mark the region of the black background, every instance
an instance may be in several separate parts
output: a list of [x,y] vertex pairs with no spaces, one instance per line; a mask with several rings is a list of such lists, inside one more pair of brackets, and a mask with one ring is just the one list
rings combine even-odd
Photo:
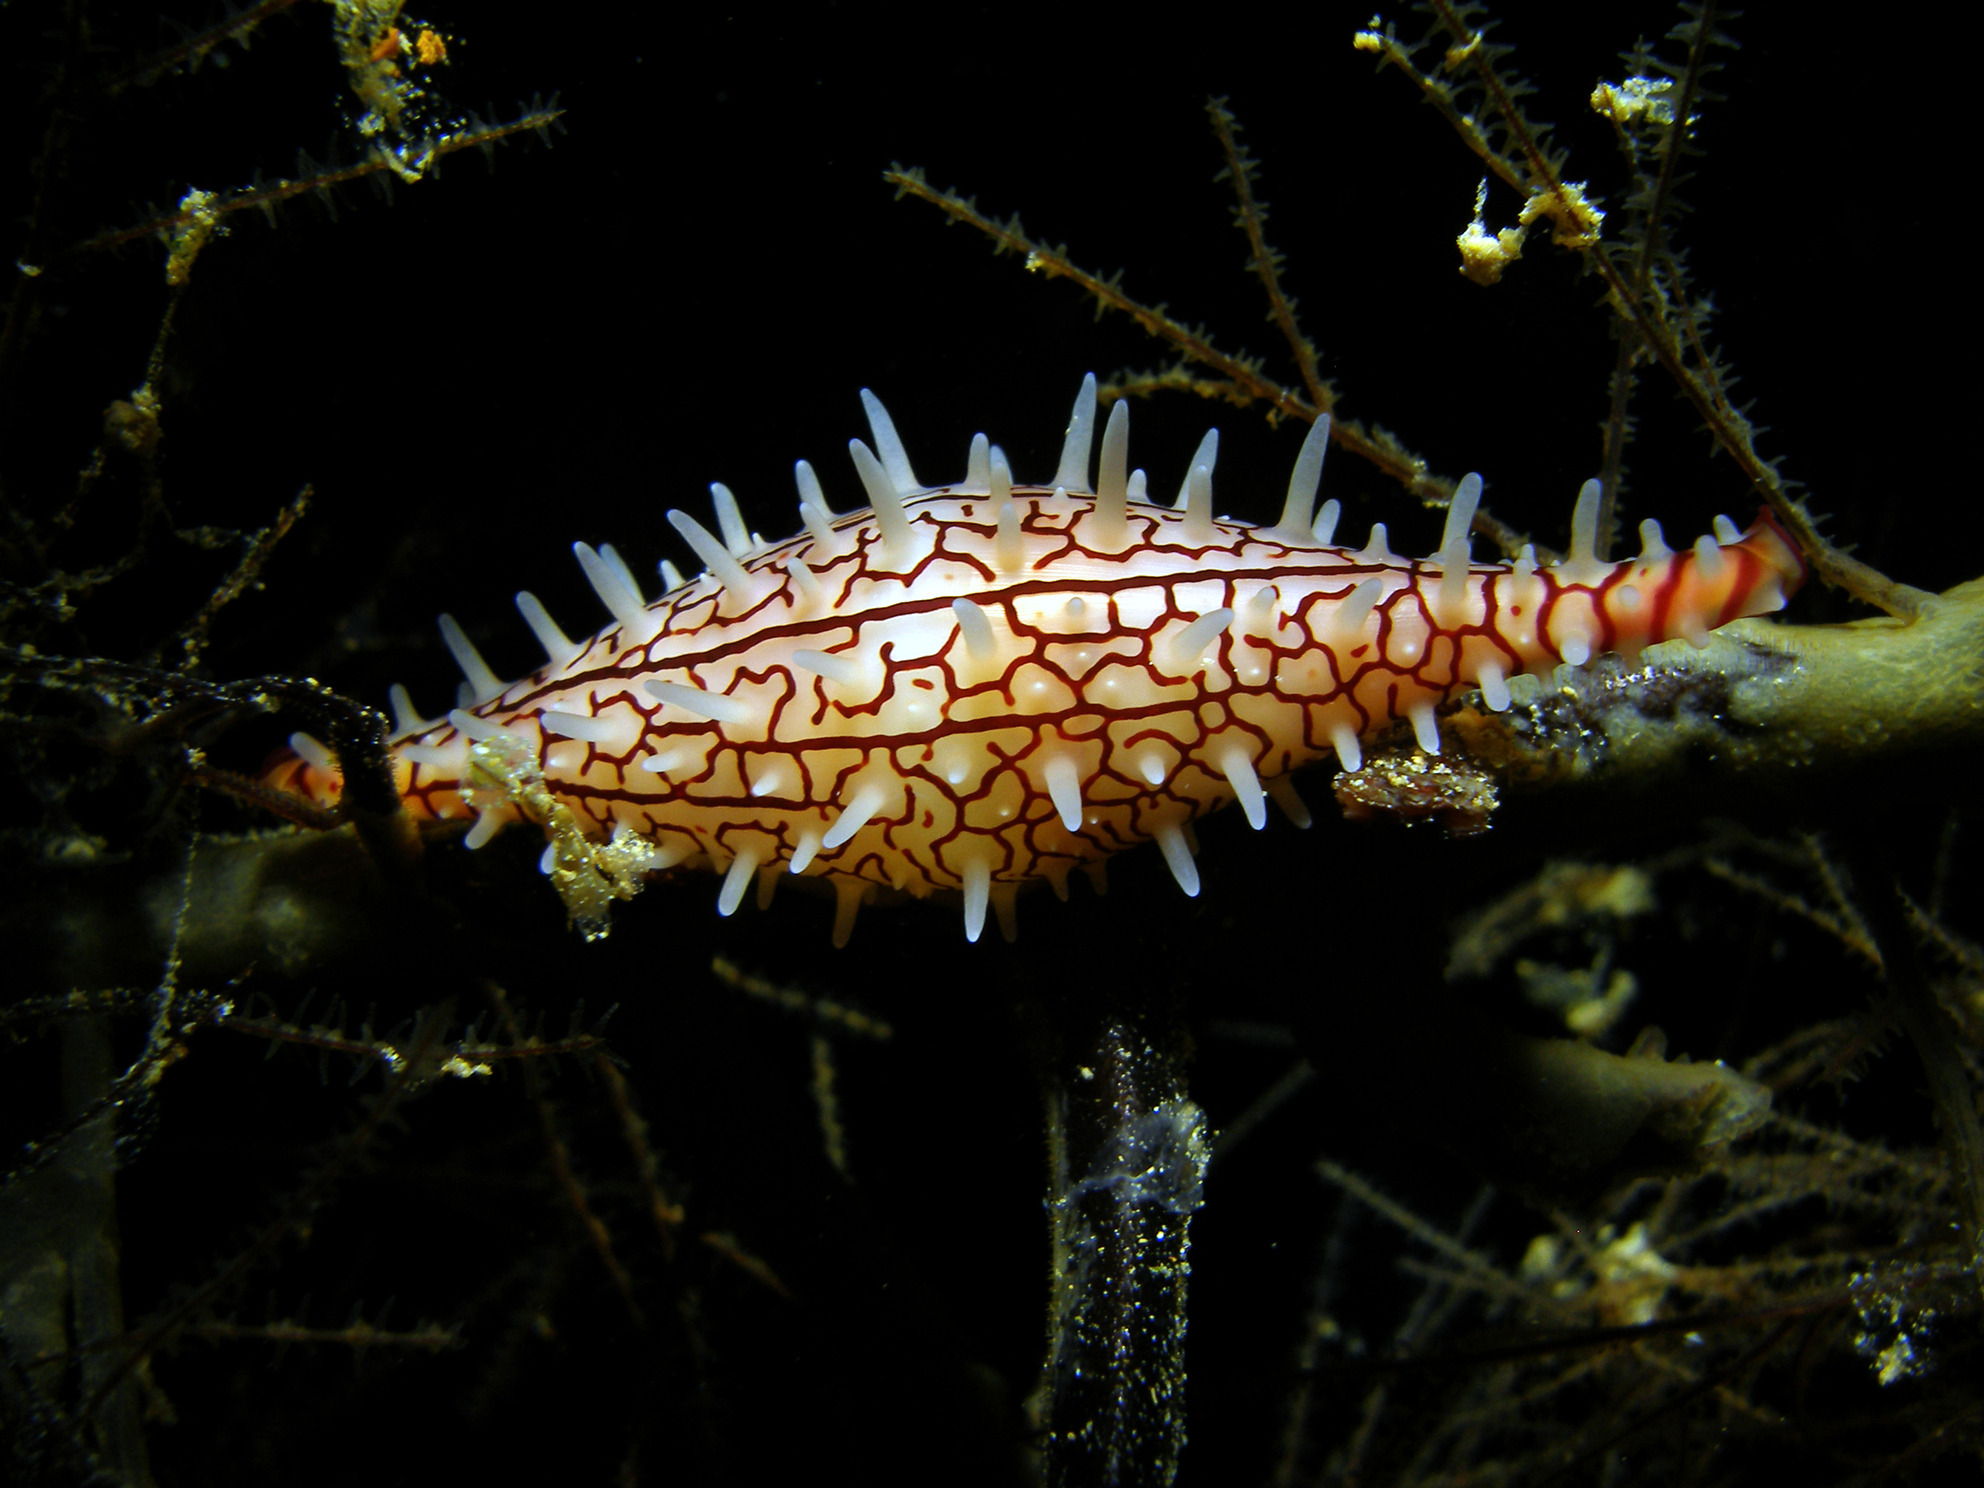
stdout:
[[[896,159],[1005,216],[1291,379],[1233,226],[1204,100],[1223,94],[1247,131],[1291,289],[1347,414],[1383,423],[1446,475],[1481,469],[1496,514],[1560,543],[1578,484],[1596,468],[1612,348],[1598,285],[1539,235],[1503,285],[1484,291],[1454,271],[1481,168],[1403,79],[1350,48],[1362,9],[1200,9],[1169,23],[1088,7],[815,7],[806,13],[496,6],[424,14],[456,40],[435,91],[500,119],[555,91],[564,113],[551,146],[520,139],[381,200],[370,184],[237,219],[198,262],[163,373],[165,492],[178,522],[258,527],[306,481],[316,502],[250,594],[219,621],[210,675],[309,674],[373,702],[397,679],[432,713],[455,685],[431,617],[453,611],[505,676],[539,661],[509,596],[532,587],[575,635],[600,619],[568,544],[613,542],[646,574],[661,556],[691,564],[662,517],[724,480],[768,539],[795,527],[791,461],[811,458],[841,510],[859,499],[843,455],[866,386],[886,400],[924,480],[955,474],[981,428],[1032,478],[1049,469],[1081,374],[1165,363],[1167,351],[881,182]],[[1111,894],[1023,900],[1018,943],[964,944],[953,908],[868,909],[845,951],[828,948],[829,906],[799,895],[719,921],[713,879],[653,887],[592,947],[567,932],[520,833],[495,844],[467,884],[463,922],[417,947],[370,947],[319,985],[384,1029],[491,976],[554,1027],[603,1012],[691,1224],[674,1261],[659,1256],[584,1066],[557,1065],[551,1092],[640,1289],[649,1324],[633,1326],[544,1175],[534,1116],[514,1075],[425,1095],[302,1240],[285,1239],[219,1312],[337,1327],[353,1313],[461,1324],[464,1348],[438,1358],[194,1341],[153,1366],[179,1420],[151,1436],[161,1482],[401,1482],[504,1465],[540,1481],[771,1481],[854,1466],[864,1481],[1007,1481],[1016,1405],[1038,1360],[1044,1250],[1035,1098],[1006,1008],[1013,992],[1099,976],[1185,997],[1199,1046],[1193,1088],[1220,1127],[1294,1062],[1219,1022],[1316,1023],[1406,991],[1451,919],[1566,847],[1629,861],[1694,828],[1685,798],[1565,823],[1545,804],[1474,844],[1341,822],[1202,825],[1202,897],[1183,901],[1152,852],[1113,865]],[[1957,218],[1974,179],[1948,96],[1858,38],[1773,7],[1737,23],[1680,231],[1764,440],[1839,537],[1899,579],[1937,590],[1980,570],[1972,456],[1977,296]],[[24,381],[7,390],[0,475],[16,508],[45,515],[73,489],[109,403],[139,383],[166,298],[156,245],[72,255],[60,246],[139,221],[192,184],[221,191],[292,171],[295,149],[356,155],[324,9],[299,6],[185,75],[107,97],[71,92],[75,133],[38,219],[50,260]],[[1309,1165],[1326,1150],[1445,1226],[1475,1181],[1397,1134],[1383,1104],[1331,1095],[1328,1078],[1215,1167],[1196,1236],[1189,1482],[1259,1482],[1279,1455],[1289,1366],[1334,1200]],[[379,1076],[210,1033],[160,1092],[155,1135],[122,1179],[129,1306],[140,1316],[241,1248],[363,1107]],[[1682,943],[1640,946],[1641,1014],[1698,1057],[1739,1056],[1817,998],[1836,1017],[1867,997],[1858,975],[1698,883],[1671,893],[1697,920]],[[1499,33],[1597,198],[1618,206],[1625,173],[1586,97],[1625,47],[1677,19],[1663,6],[1511,7]],[[1647,378],[1627,509],[1680,541],[1756,504],[1685,406]],[[1271,519],[1300,431],[1177,398],[1135,407],[1131,457],[1167,492],[1209,420],[1221,425],[1220,509]],[[827,1168],[811,1113],[806,1026],[712,981],[712,953],[890,1020],[892,1042],[839,1044],[853,1182]],[[0,12],[0,198],[19,221],[47,125],[64,12],[16,3]],[[199,605],[224,563],[177,549],[85,604],[61,644],[75,652],[134,657]],[[1399,552],[1430,551],[1441,521],[1340,453],[1324,476],[1352,538],[1383,519]],[[1345,1315],[1380,1339],[1396,1316],[1395,1233],[1369,1221],[1333,1277]],[[123,67],[172,36],[153,16],[100,13],[80,69]],[[73,567],[132,528],[114,482],[77,537]],[[782,1299],[692,1235],[722,1230],[786,1281]],[[223,762],[250,770],[293,724],[275,720],[228,737]],[[1893,1135],[1927,1139],[1907,1070],[1895,1076]],[[293,1014],[303,988],[257,972],[269,1008]],[[1852,606],[1811,590],[1793,617],[1840,620]],[[1504,1259],[1540,1225],[1508,1202]],[[200,826],[236,830],[252,819],[208,801]],[[1360,1065],[1413,1058],[1349,1046]]]

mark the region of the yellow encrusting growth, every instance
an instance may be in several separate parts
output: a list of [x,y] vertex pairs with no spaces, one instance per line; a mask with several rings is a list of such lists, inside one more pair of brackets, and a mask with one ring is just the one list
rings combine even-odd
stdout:
[[1484,287],[1497,283],[1508,264],[1519,258],[1529,218],[1527,205],[1522,226],[1503,228],[1492,234],[1485,225],[1487,184],[1485,178],[1477,189],[1472,220],[1455,240],[1461,256],[1460,272],[1471,281]]
[[548,788],[536,754],[522,737],[507,732],[471,744],[461,794],[467,805],[481,813],[477,823],[499,822],[510,812],[543,828],[547,838],[546,869],[572,920],[590,940],[605,934],[611,901],[632,899],[648,873],[665,866],[651,844],[634,834],[615,829],[602,841],[589,834],[582,819]]

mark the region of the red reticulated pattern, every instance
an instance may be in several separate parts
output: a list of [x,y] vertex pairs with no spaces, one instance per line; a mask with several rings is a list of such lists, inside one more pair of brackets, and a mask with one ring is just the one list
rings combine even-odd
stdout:
[[[806,535],[747,556],[753,591],[737,593],[707,574],[652,603],[642,635],[619,623],[595,637],[570,664],[529,676],[472,711],[533,747],[549,789],[603,837],[620,824],[682,863],[723,869],[743,854],[765,869],[804,861],[804,870],[923,895],[961,887],[974,867],[996,886],[1049,878],[1159,836],[1236,797],[1236,778],[1269,782],[1331,754],[1342,730],[1364,738],[1477,684],[1488,669],[1509,677],[1612,650],[1624,654],[1778,607],[1804,573],[1793,548],[1767,516],[1734,542],[1608,564],[1474,564],[1443,588],[1441,564],[1294,540],[1283,532],[1136,502],[1111,536],[1089,495],[1015,486],[1004,541],[993,499],[944,487],[905,501],[911,539],[891,545],[870,509],[838,519],[828,545]],[[462,817],[467,742],[452,723],[395,740],[403,798],[417,816]],[[342,786],[335,773],[291,759],[271,770],[270,781],[330,801]],[[1081,825],[1068,827],[1049,776],[1073,768]],[[708,712],[647,690],[657,680],[718,696]],[[545,712],[594,719],[603,739],[560,737]],[[848,807],[871,808],[865,825],[831,849],[820,845]]]

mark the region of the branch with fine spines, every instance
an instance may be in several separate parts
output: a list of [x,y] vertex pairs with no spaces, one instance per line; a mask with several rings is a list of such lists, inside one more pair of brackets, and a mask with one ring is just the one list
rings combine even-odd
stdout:
[[[1451,502],[1455,482],[1429,472],[1427,462],[1382,428],[1342,417],[1334,411],[1335,391],[1328,382],[1320,386],[1329,403],[1320,409],[1291,389],[1264,375],[1258,360],[1220,350],[1200,328],[1189,328],[1172,318],[1163,305],[1145,305],[1121,291],[1120,274],[1104,278],[1071,262],[1063,246],[1047,246],[1027,237],[1016,216],[1003,223],[980,212],[974,199],[931,186],[920,168],[893,165],[882,174],[901,196],[915,196],[992,239],[995,252],[1020,254],[1029,270],[1071,281],[1096,301],[1099,309],[1125,313],[1148,334],[1177,348],[1185,360],[1211,369],[1224,380],[1208,383],[1184,373],[1183,366],[1154,378],[1122,380],[1115,385],[1126,394],[1185,386],[1203,396],[1218,396],[1239,406],[1266,403],[1270,419],[1283,415],[1311,424],[1321,411],[1332,413],[1331,443],[1371,463],[1430,508],[1444,510]],[[1474,527],[1511,557],[1531,540],[1526,535],[1478,509]],[[1533,546],[1546,562],[1556,555],[1542,545]]]
[[1048,246],[1027,236],[1017,216],[1004,222],[985,216],[972,199],[932,187],[920,168],[892,165],[882,176],[897,189],[897,196],[915,196],[994,240],[995,252],[1021,254],[1029,271],[1051,278],[1068,278],[1098,303],[1099,310],[1113,310],[1128,315],[1144,332],[1175,346],[1191,360],[1213,368],[1279,413],[1312,423],[1319,410],[1292,391],[1261,375],[1257,366],[1247,359],[1222,352],[1201,331],[1189,329],[1173,319],[1162,305],[1145,305],[1120,290],[1120,273],[1106,278],[1079,267],[1068,258],[1064,245]]
[[399,1349],[414,1352],[439,1353],[461,1347],[464,1342],[457,1327],[423,1323],[406,1330],[389,1330],[360,1316],[356,1316],[343,1328],[311,1327],[288,1317],[254,1324],[233,1319],[207,1319],[187,1325],[182,1335],[210,1341],[264,1341],[285,1349],[293,1345],[342,1347],[360,1355],[373,1348]]
[[231,41],[245,51],[252,33],[266,20],[294,6],[298,0],[260,0],[228,14],[206,28],[183,35],[178,41],[102,79],[96,86],[105,96],[114,96],[133,86],[148,86],[176,72],[192,72],[221,47]]
[[129,1373],[147,1365],[149,1360],[234,1286],[276,1244],[304,1227],[342,1177],[388,1126],[405,1097],[419,1085],[428,1055],[452,1013],[451,1001],[421,1011],[405,1049],[405,1064],[389,1076],[383,1088],[326,1160],[232,1258],[217,1266],[206,1281],[163,1306],[152,1318],[130,1331],[122,1357],[85,1403],[83,1414],[92,1414]]
[[1457,42],[1443,56],[1445,70],[1470,72],[1520,156],[1513,156],[1497,146],[1472,112],[1462,105],[1454,88],[1418,66],[1411,49],[1398,42],[1389,27],[1357,32],[1353,45],[1378,56],[1380,68],[1390,64],[1404,73],[1494,177],[1525,198],[1524,225],[1539,215],[1551,219],[1557,243],[1574,247],[1596,238],[1603,216],[1586,199],[1581,184],[1563,182],[1557,166],[1562,154],[1547,147],[1547,129],[1532,123],[1514,101],[1531,90],[1519,80],[1505,80],[1494,64],[1509,49],[1490,45],[1448,6],[1435,1],[1432,7]]
[[1299,327],[1293,303],[1284,295],[1280,280],[1281,255],[1264,241],[1268,205],[1258,199],[1253,188],[1257,163],[1244,152],[1239,143],[1240,125],[1221,97],[1208,100],[1207,111],[1227,162],[1222,176],[1231,182],[1236,200],[1233,217],[1249,240],[1251,262],[1269,300],[1271,317],[1287,341],[1311,400],[1318,409],[1331,410],[1335,403],[1334,389],[1320,378],[1316,349]]
[[[1493,173],[1558,222],[1557,242],[1578,252],[1605,283],[1608,305],[1639,337],[1799,548],[1812,571],[1822,580],[1892,615],[1912,620],[1923,614],[1936,596],[1892,579],[1829,543],[1801,502],[1792,497],[1774,464],[1757,454],[1751,424],[1720,395],[1720,379],[1692,364],[1651,294],[1639,295],[1597,231],[1601,218],[1585,203],[1581,187],[1563,182],[1560,159],[1553,159],[1542,134],[1515,105],[1516,91],[1494,66],[1500,50],[1486,45],[1481,32],[1447,0],[1429,0],[1429,7],[1456,42],[1445,55],[1448,69],[1469,68],[1516,151],[1514,159],[1495,150],[1480,126],[1456,104],[1452,89],[1427,75],[1388,31],[1365,30],[1354,43],[1404,72]],[[1586,232],[1566,231],[1580,210],[1593,218]]]
[[[1706,331],[1706,309],[1699,309],[1689,292],[1681,255],[1667,231],[1667,220],[1685,210],[1676,192],[1682,154],[1695,153],[1689,143],[1698,101],[1711,97],[1703,81],[1712,67],[1710,45],[1735,45],[1698,15],[1694,27],[1677,26],[1669,37],[1689,42],[1687,60],[1679,67],[1664,62],[1641,41],[1627,57],[1629,78],[1620,85],[1601,83],[1591,96],[1591,106],[1613,126],[1615,141],[1635,183],[1627,199],[1622,239],[1631,251],[1636,298],[1678,315],[1700,362]],[[1600,507],[1597,520],[1598,552],[1605,557],[1616,540],[1625,450],[1635,432],[1628,405],[1637,383],[1640,344],[1636,336],[1620,335],[1603,445]]]
[[[59,256],[71,257],[153,237],[169,240],[195,225],[202,216],[217,220],[254,207],[271,214],[277,205],[309,195],[327,196],[334,188],[362,179],[389,174],[396,179],[408,179],[405,168],[390,161],[383,146],[350,166],[322,166],[300,154],[298,174],[213,196],[196,207],[186,207],[76,243]],[[564,113],[555,94],[547,104],[534,100],[517,118],[494,124],[471,118],[453,132],[434,139],[424,162],[430,170],[432,162],[474,147],[488,152],[495,144],[521,133],[532,132],[547,140]]]

